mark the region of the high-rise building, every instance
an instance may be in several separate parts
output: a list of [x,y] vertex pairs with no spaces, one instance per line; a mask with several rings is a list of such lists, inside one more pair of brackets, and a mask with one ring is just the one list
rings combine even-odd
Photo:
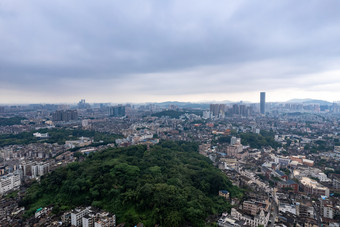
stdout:
[[78,119],[78,115],[77,110],[58,110],[52,114],[52,117],[53,121],[67,121],[76,120]]
[[81,109],[86,109],[92,107],[87,103],[86,103],[85,99],[80,99],[82,100],[78,102],[78,108]]
[[261,114],[265,114],[265,94],[266,96],[265,92],[260,92],[260,112]]
[[114,107],[109,107],[109,115],[111,116],[118,117],[122,117],[126,115],[125,110],[125,106],[112,106]]
[[220,117],[224,116],[226,109],[226,105],[224,104],[210,104],[210,112],[212,116],[216,117]]
[[237,104],[233,104],[232,109],[232,113],[238,115],[240,114],[240,106]]

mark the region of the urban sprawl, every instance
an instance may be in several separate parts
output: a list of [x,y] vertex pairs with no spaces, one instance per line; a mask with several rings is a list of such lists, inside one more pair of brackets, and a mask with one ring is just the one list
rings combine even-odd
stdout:
[[[199,146],[199,153],[205,156],[237,186],[245,191],[242,199],[232,198],[227,190],[220,189],[219,195],[225,198],[232,206],[231,211],[226,211],[216,218],[216,225],[223,227],[238,226],[340,226],[340,104],[323,102],[319,100],[294,101],[283,103],[266,103],[266,94],[261,92],[258,103],[226,103],[222,104],[170,103],[113,105],[109,103],[90,104],[82,100],[76,105],[35,104],[27,105],[0,106],[0,222],[2,226],[125,226],[121,223],[116,223],[116,215],[93,207],[78,207],[59,215],[52,214],[53,205],[37,209],[35,215],[23,221],[24,207],[20,202],[28,187],[43,176],[63,166],[84,160],[89,154],[113,147],[125,147],[141,144],[150,147],[164,140],[196,142]],[[143,227],[142,223],[135,224]]]

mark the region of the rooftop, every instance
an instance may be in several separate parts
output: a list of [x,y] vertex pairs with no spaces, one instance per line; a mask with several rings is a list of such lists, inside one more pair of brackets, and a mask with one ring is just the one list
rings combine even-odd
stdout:
[[313,188],[318,189],[325,190],[328,189],[316,181],[310,178],[306,177],[302,177],[301,182],[304,185],[306,185]]

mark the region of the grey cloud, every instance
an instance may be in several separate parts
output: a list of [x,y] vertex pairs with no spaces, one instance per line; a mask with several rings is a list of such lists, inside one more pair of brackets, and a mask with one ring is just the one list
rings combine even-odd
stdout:
[[[61,90],[68,96],[86,94],[86,90],[101,93],[102,87],[113,88],[110,94],[114,95],[117,91],[131,94],[150,95],[195,94],[201,92],[232,92],[268,89],[278,89],[287,86],[305,89],[314,84],[300,83],[298,78],[306,78],[311,74],[335,69],[340,51],[340,47],[337,43],[340,38],[340,3],[336,1],[310,1],[306,2],[286,1],[139,1],[126,2],[105,0],[99,2],[87,1],[48,1],[38,0],[30,1],[2,0],[0,8],[0,87],[30,92],[56,93]],[[262,83],[266,80],[271,81],[271,85]],[[328,83],[321,79],[320,83]]]

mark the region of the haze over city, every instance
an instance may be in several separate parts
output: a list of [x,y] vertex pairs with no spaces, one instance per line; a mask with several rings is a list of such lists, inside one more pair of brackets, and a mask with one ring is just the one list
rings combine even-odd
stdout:
[[330,101],[336,101],[340,95],[339,59],[340,17],[339,11],[340,1],[213,1],[137,1],[127,4],[121,1],[44,1],[0,0],[0,103],[42,103],[61,102],[72,103],[84,98],[89,102],[142,102],[187,101],[194,102],[205,101],[240,100],[258,102],[259,91],[267,91],[267,102],[290,100],[294,98],[315,98]]

